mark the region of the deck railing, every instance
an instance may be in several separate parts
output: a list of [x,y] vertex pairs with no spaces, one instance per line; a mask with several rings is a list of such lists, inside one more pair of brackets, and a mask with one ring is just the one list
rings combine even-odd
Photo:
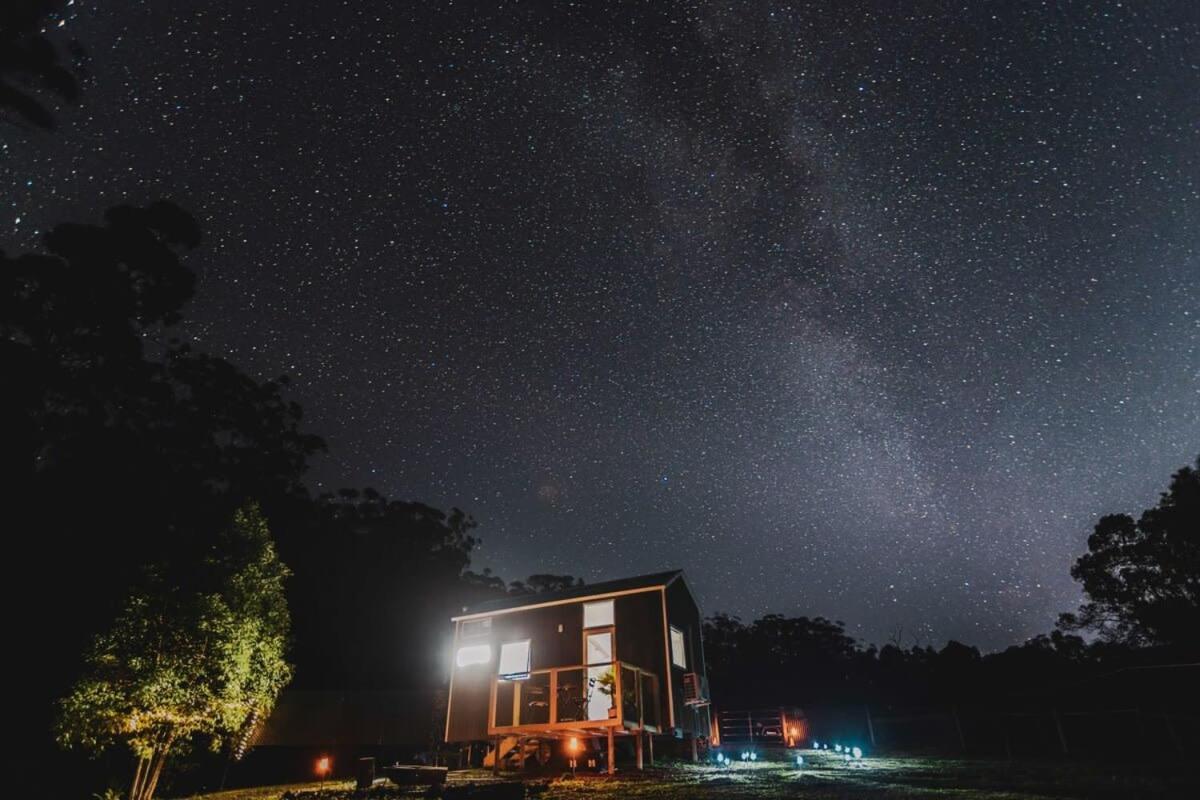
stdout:
[[622,727],[658,730],[660,709],[658,677],[653,673],[623,661],[604,664],[580,665],[533,670],[526,678],[518,680],[494,678],[491,686],[489,734],[538,730],[578,730],[601,727]]

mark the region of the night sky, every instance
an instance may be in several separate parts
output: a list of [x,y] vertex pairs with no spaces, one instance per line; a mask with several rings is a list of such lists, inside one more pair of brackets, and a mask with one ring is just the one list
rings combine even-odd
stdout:
[[35,247],[39,232],[60,221],[96,221],[108,205],[170,197],[200,218],[207,241],[188,261],[202,275],[184,334],[263,378],[288,372],[310,428],[330,443],[311,476],[314,490],[361,486],[474,514],[484,543],[475,562],[510,578],[560,571],[592,580],[684,567],[706,612],[828,615],[868,642],[960,639],[990,650],[1044,631],[1079,599],[1068,571],[1099,514],[1145,509],[1200,446],[1200,3],[1182,2],[667,4],[280,2],[74,2],[54,37],[79,39],[90,55],[81,106],[63,108],[53,134],[7,126],[0,135],[0,232],[8,252]]

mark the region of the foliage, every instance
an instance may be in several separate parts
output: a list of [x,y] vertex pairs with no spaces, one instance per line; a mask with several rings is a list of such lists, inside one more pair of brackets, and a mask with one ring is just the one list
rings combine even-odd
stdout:
[[1064,614],[1059,626],[1067,630],[1089,630],[1098,633],[1103,639],[1138,644],[1161,644],[1194,651],[1200,644],[1200,464],[1199,456],[1194,467],[1180,468],[1155,507],[1144,511],[1136,521],[1124,513],[1102,517],[1088,540],[1088,552],[1079,558],[1071,570],[1072,576],[1081,583],[1088,599],[1077,614]]
[[[147,563],[183,562],[197,554],[240,505],[254,498],[271,511],[306,497],[301,481],[309,456],[322,447],[320,440],[302,431],[300,407],[284,398],[286,380],[258,381],[222,359],[199,353],[169,336],[193,292],[196,278],[182,257],[201,240],[195,220],[176,206],[162,201],[143,208],[121,206],[108,210],[101,225],[59,224],[44,237],[44,252],[0,256],[0,363],[5,364],[6,391],[0,394],[0,454],[12,495],[38,511],[13,520],[11,532],[30,548],[29,563],[51,565],[56,578],[90,600],[59,620],[53,637],[45,637],[45,668],[37,672],[35,694],[59,697],[78,674],[80,657],[90,639],[121,611],[129,588]],[[75,535],[81,531],[103,531],[106,535]]]
[[292,672],[285,658],[290,623],[283,587],[289,572],[277,556],[265,519],[257,506],[250,505],[235,514],[231,525],[215,538],[204,557],[197,563],[156,565],[131,597],[111,629],[97,637],[87,660],[87,671],[62,701],[58,733],[61,744],[96,752],[124,742],[141,761],[184,749],[200,737],[216,748],[240,731],[251,714],[266,716]]
[[[0,7],[0,118],[11,117],[46,130],[55,127],[55,118],[46,101],[47,94],[73,103],[77,98],[79,88],[75,73],[62,64],[57,50],[44,33],[50,22],[65,3],[60,0],[6,0]],[[82,50],[73,42],[71,50],[77,61],[82,55]]]

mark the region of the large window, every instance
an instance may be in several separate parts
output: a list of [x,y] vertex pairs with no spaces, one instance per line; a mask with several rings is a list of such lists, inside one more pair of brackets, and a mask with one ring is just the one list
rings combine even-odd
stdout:
[[614,602],[612,599],[584,604],[584,615],[583,628],[589,628],[615,625],[614,610]]
[[498,673],[501,678],[508,680],[520,680],[529,676],[531,666],[530,639],[516,642],[506,643],[501,646],[498,669]]
[[671,625],[670,630],[670,641],[671,659],[673,664],[678,667],[687,669],[686,639],[683,631]]

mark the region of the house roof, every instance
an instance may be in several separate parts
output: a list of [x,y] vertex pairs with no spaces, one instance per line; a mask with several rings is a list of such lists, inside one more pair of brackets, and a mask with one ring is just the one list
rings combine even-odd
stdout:
[[664,587],[683,577],[682,569],[661,572],[592,584],[587,584],[558,592],[550,592],[511,596],[475,604],[464,608],[463,613],[452,618],[456,620],[463,618],[502,612],[522,608],[608,595]]

